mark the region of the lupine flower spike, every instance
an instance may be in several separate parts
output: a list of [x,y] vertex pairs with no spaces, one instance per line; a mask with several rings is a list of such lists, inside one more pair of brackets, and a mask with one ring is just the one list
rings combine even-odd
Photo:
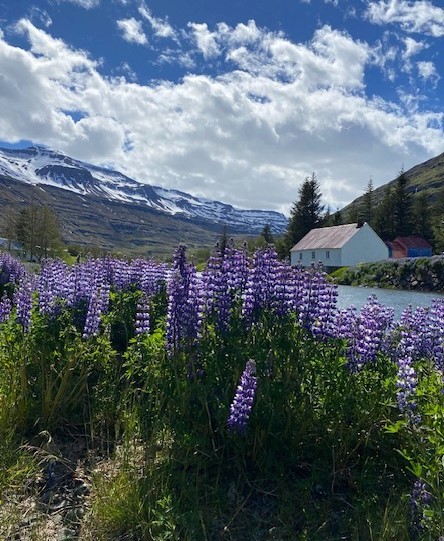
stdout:
[[245,434],[247,426],[247,422],[252,408],[257,385],[256,368],[256,362],[250,359],[247,363],[242,375],[236,391],[235,396],[230,408],[230,415],[227,422],[228,428],[231,431],[241,434]]

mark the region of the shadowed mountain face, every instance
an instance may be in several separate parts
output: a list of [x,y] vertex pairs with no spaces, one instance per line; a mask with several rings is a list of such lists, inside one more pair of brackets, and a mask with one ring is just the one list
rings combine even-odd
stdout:
[[185,193],[140,183],[118,172],[84,163],[47,148],[35,146],[23,150],[0,149],[0,209],[9,204],[20,206],[36,202],[50,206],[58,215],[62,223],[64,240],[69,243],[94,246],[134,253],[167,253],[179,243],[186,243],[192,247],[211,245],[219,238],[224,225],[228,225],[228,234],[258,235],[267,223],[275,235],[286,231],[287,217],[274,211],[252,210],[241,210],[220,202],[197,198]]

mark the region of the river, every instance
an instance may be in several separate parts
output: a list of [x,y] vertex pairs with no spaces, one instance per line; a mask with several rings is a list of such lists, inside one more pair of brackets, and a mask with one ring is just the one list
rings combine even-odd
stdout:
[[359,309],[367,300],[370,295],[375,294],[379,302],[384,305],[394,307],[394,320],[398,320],[403,310],[410,305],[414,308],[421,306],[430,306],[432,299],[439,298],[444,298],[444,294],[413,291],[398,290],[369,287],[359,287],[338,285],[338,300],[337,304],[338,308],[345,308],[353,305]]

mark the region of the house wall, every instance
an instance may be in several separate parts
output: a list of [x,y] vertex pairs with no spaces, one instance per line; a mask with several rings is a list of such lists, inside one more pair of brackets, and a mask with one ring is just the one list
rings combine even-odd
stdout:
[[[306,267],[313,265],[311,264],[321,262],[326,267],[336,267],[341,266],[341,249],[322,249],[310,250],[291,251],[291,266],[300,265]],[[312,252],[315,252],[315,258],[312,257]],[[300,254],[302,254],[302,259],[300,258]]]
[[428,257],[432,256],[432,249],[430,248],[421,248],[415,247],[417,248],[409,248],[407,253],[407,257]]
[[407,253],[405,249],[399,248],[397,249],[393,249],[391,254],[389,254],[389,257],[397,259],[407,257]]
[[366,222],[359,230],[342,248],[341,266],[352,266],[361,263],[377,261],[388,259],[389,255],[389,250],[387,246]]

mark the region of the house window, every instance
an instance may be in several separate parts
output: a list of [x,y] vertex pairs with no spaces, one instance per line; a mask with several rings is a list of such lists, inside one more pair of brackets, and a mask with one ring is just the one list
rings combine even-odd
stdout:
[[299,254],[299,260],[302,260],[303,258],[303,254],[301,251]]
[[316,256],[316,255],[315,251],[312,251],[312,259],[314,260]]
[[327,250],[326,253],[326,259],[329,259],[330,257],[330,251]]

